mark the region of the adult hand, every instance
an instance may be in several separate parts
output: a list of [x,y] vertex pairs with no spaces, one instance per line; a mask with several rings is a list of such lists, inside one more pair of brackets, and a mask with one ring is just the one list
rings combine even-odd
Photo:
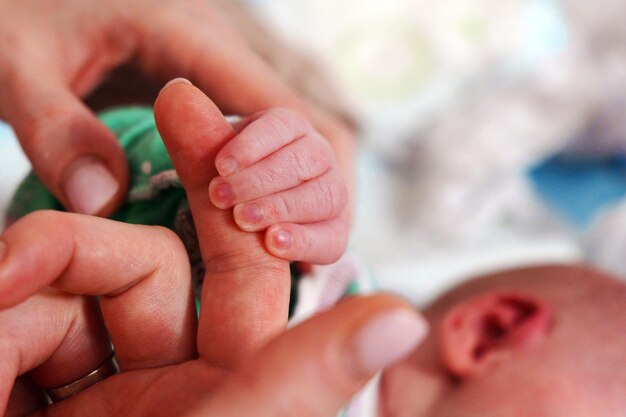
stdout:
[[115,0],[99,1],[63,0],[0,0],[0,117],[12,125],[38,176],[63,204],[72,211],[88,214],[108,215],[121,203],[126,193],[128,174],[124,155],[113,135],[80,100],[98,85],[110,70],[126,62],[134,62],[146,74],[162,80],[180,76],[186,76],[211,95],[223,110],[244,115],[276,106],[304,109],[302,105],[240,38],[224,24],[206,0]]
[[[53,285],[13,307],[0,311],[0,414],[10,416],[152,416],[165,415],[274,416],[278,415],[331,416],[378,370],[409,352],[423,338],[425,328],[420,318],[401,300],[388,296],[348,299],[332,309],[280,335],[240,364],[215,361],[225,347],[219,338],[211,341],[198,337],[196,355],[194,314],[189,285],[189,270],[182,245],[165,229],[116,223],[108,220],[65,213],[41,212],[28,216],[14,225],[2,237],[7,250],[0,264],[0,299],[4,308],[48,283]],[[39,386],[50,387],[66,384],[96,368],[108,354],[107,331],[115,346],[122,372],[87,388],[73,397],[49,406],[32,400],[39,397],[36,386],[26,386],[24,376],[12,387],[17,376],[29,372]],[[103,320],[99,321],[95,299],[73,295],[78,293],[99,294]],[[22,288],[17,296],[11,290]]]
[[[112,338],[123,371],[55,405],[37,409],[35,415],[118,415],[122,416],[163,415],[285,415],[330,416],[379,369],[409,352],[424,337],[425,325],[406,303],[389,296],[351,299],[277,337],[285,327],[289,285],[287,263],[266,253],[259,234],[241,232],[229,212],[219,210],[210,203],[207,186],[216,174],[213,163],[217,152],[233,133],[214,106],[193,87],[181,84],[167,88],[161,95],[154,110],[159,128],[188,195],[207,272],[203,292],[199,323],[196,329],[190,289],[189,268],[181,243],[163,228],[119,224],[108,220],[71,214],[39,212],[18,221],[2,237],[4,256],[0,256],[0,308],[14,306],[0,312],[0,342],[7,353],[0,357],[0,408],[5,403],[15,377],[29,370],[41,387],[64,385],[97,366],[108,353],[107,334]],[[9,407],[11,415],[21,415],[31,411],[21,399],[35,396],[20,384],[20,396]],[[103,322],[94,318],[92,301],[69,294],[99,294]],[[50,283],[54,287],[27,298]]]

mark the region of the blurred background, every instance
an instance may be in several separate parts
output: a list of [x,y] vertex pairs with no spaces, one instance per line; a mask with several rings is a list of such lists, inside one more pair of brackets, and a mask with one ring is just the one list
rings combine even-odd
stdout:
[[[214,0],[254,46],[300,93],[353,124],[358,136],[358,179],[356,213],[351,250],[362,257],[382,287],[404,293],[419,304],[466,276],[508,267],[550,262],[587,261],[626,276],[626,24],[626,11],[618,0],[596,0],[592,5],[584,0],[264,0],[250,1]],[[0,124],[0,208],[3,212],[16,186],[29,168],[8,126]]]

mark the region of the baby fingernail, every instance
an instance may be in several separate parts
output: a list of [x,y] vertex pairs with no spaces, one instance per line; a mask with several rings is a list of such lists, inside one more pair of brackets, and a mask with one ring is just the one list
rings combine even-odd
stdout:
[[232,157],[227,157],[218,163],[216,167],[218,172],[221,176],[228,176],[232,174],[236,171],[238,167],[238,163],[236,159]]
[[217,207],[222,208],[226,208],[230,206],[235,199],[235,194],[233,189],[231,185],[225,182],[221,182],[214,186],[211,193],[213,202]]
[[293,236],[287,230],[281,229],[273,234],[272,238],[274,245],[277,249],[283,250],[287,250],[292,246],[293,242]]
[[410,353],[426,336],[428,329],[426,322],[414,313],[408,310],[398,310],[381,315],[367,323],[363,328],[359,330],[355,338],[358,364],[361,371],[366,374],[375,372],[395,362]]
[[120,186],[115,178],[102,163],[91,157],[87,157],[75,161],[69,168],[70,173],[64,185],[64,192],[69,201],[71,207],[75,212],[92,215],[98,213],[104,206],[108,204],[118,191]]
[[260,207],[255,204],[250,204],[246,205],[235,206],[235,216],[238,220],[239,224],[244,227],[249,226],[253,226],[258,224],[264,219],[263,211]]

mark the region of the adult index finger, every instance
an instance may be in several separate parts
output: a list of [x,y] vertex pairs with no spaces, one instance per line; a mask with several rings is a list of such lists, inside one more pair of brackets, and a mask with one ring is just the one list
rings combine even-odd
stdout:
[[227,368],[235,367],[239,362],[249,356],[273,336],[285,328],[287,321],[290,286],[288,263],[269,254],[263,246],[263,236],[257,233],[247,233],[240,230],[233,220],[232,210],[219,210],[209,200],[208,185],[217,174],[214,162],[217,151],[236,133],[212,101],[198,89],[185,80],[177,82],[168,84],[161,92],[155,104],[155,117],[158,128],[186,191],[194,220],[206,269],[199,322],[198,349],[201,357],[214,364]]

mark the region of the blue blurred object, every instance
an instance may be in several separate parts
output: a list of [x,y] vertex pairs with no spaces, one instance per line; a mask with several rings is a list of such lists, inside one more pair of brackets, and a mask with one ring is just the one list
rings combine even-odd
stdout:
[[611,155],[600,158],[557,154],[530,169],[528,174],[536,192],[547,204],[570,224],[580,229],[584,228],[602,210],[606,209],[622,200],[626,195],[626,157],[622,155]]

